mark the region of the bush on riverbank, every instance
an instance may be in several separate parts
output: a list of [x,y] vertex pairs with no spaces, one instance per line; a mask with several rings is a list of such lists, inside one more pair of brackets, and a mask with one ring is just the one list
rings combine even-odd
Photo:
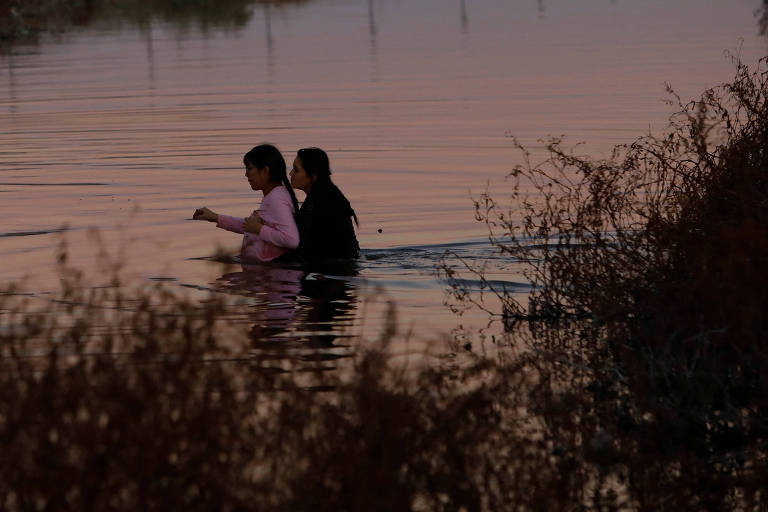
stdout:
[[533,346],[561,353],[586,380],[595,398],[594,421],[601,426],[607,440],[605,471],[626,477],[628,493],[645,509],[750,509],[766,505],[763,483],[768,480],[768,378],[768,200],[768,75],[764,59],[756,72],[739,62],[734,81],[706,92],[699,101],[679,105],[667,136],[646,136],[617,151],[611,160],[595,161],[568,151],[558,139],[547,143],[548,158],[543,164],[517,166],[510,175],[513,190],[508,208],[486,193],[476,204],[478,217],[489,225],[494,243],[512,258],[530,262],[528,276],[535,288],[527,305],[501,292],[507,324],[527,322]]

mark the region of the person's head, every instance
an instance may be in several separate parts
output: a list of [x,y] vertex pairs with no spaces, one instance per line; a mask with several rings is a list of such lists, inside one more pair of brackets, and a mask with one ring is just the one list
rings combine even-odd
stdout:
[[[308,194],[314,185],[320,183],[331,183],[331,171],[328,157],[324,150],[314,147],[309,147],[298,150],[290,175],[292,186],[303,191]],[[354,218],[355,224],[359,223],[356,215],[350,205],[349,209],[350,215]]]
[[291,171],[291,183],[293,187],[308,193],[314,184],[319,182],[330,181],[331,171],[327,154],[321,149],[314,147],[304,148],[299,150],[293,164],[293,168]]
[[290,194],[296,211],[298,211],[298,204],[286,173],[286,163],[281,153],[275,146],[268,144],[263,144],[254,147],[244,155],[243,160],[245,167],[245,174],[252,189],[264,191],[269,186],[273,187],[282,184],[286,187]]

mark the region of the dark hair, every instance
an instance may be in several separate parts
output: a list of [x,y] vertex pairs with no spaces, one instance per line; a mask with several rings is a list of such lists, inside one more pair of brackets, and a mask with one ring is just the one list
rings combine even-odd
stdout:
[[[316,147],[309,147],[298,150],[297,155],[306,173],[310,178],[317,177],[317,183],[326,183],[330,184],[335,188],[337,187],[331,183],[331,171],[328,157],[325,151]],[[359,226],[358,218],[351,206],[349,208],[351,217],[354,219],[355,224]]]
[[311,178],[316,176],[318,182],[326,181],[330,181],[331,170],[328,157],[325,151],[316,147],[309,147],[298,150],[297,154],[307,175]]
[[294,214],[298,213],[299,207],[295,194],[290,184],[286,171],[286,163],[281,153],[275,146],[268,144],[263,144],[254,147],[244,155],[243,162],[246,167],[253,167],[258,168],[269,167],[269,180],[272,182],[281,182],[289,192],[294,208]]

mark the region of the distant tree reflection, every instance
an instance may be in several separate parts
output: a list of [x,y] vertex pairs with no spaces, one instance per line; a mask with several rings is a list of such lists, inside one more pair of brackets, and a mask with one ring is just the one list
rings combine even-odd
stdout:
[[186,28],[197,25],[203,33],[212,28],[238,29],[247,25],[253,15],[254,7],[264,4],[265,8],[305,4],[313,0],[200,0],[192,2],[180,2],[176,0],[117,0],[107,4],[105,11],[107,17],[122,20],[126,20],[140,24],[152,19],[157,19]]
[[187,28],[196,25],[204,32],[211,28],[222,28],[237,29],[243,27],[250,21],[255,6],[266,5],[277,7],[306,4],[313,0],[200,0],[185,2],[174,0],[74,0],[69,2],[42,0],[0,0],[0,40],[11,41],[25,40],[34,41],[37,35],[46,32],[59,32],[74,26],[84,26],[96,21],[107,21],[136,23],[139,27],[146,27],[154,19]]

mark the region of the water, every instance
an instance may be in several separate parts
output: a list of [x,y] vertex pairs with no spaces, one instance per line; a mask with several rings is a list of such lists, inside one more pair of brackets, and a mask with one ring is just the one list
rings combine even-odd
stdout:
[[[490,260],[491,277],[523,295],[527,289],[518,265],[500,259],[486,240],[486,227],[474,221],[472,199],[488,187],[499,199],[506,196],[504,176],[520,159],[508,136],[513,135],[536,152],[541,138],[560,134],[597,157],[651,129],[661,131],[671,110],[664,102],[666,81],[686,100],[731,77],[733,67],[722,51],[738,51],[749,64],[767,52],[766,39],[758,35],[755,1],[680,0],[675,2],[443,0],[318,0],[281,6],[252,3],[247,15],[201,22],[196,17],[150,16],[139,21],[107,17],[1,56],[0,95],[0,281],[7,283],[26,277],[25,288],[42,297],[58,285],[54,257],[62,236],[66,237],[71,263],[95,270],[99,243],[129,280],[162,281],[192,293],[219,293],[244,297],[243,308],[230,315],[266,341],[294,347],[304,357],[346,357],[357,339],[380,332],[390,300],[396,302],[401,329],[432,340],[461,326],[471,331],[486,327],[488,317],[474,310],[456,318],[443,303],[446,282],[437,279],[434,268],[447,250],[470,260]],[[211,255],[236,252],[240,238],[207,224],[187,221],[194,209],[204,205],[223,213],[246,215],[257,207],[260,197],[249,189],[242,175],[241,154],[265,140],[279,146],[290,163],[298,148],[313,145],[328,150],[336,180],[362,219],[358,237],[365,253],[354,275],[304,276],[302,272],[223,264]],[[311,356],[301,352],[314,343],[325,347]]]

